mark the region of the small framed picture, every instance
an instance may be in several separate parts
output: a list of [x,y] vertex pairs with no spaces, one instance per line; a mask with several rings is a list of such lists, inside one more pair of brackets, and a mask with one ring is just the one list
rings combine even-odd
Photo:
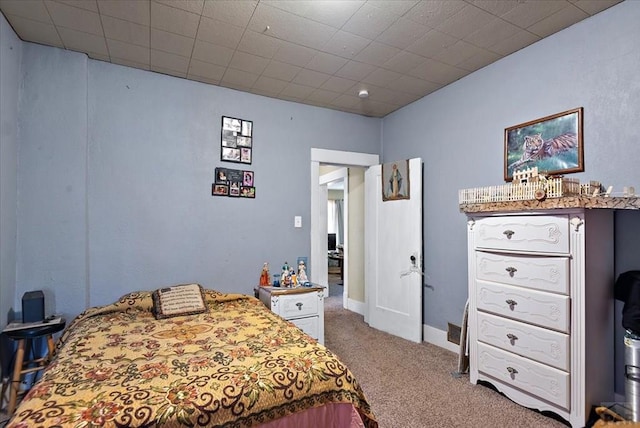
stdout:
[[252,123],[251,121],[243,120],[241,123],[241,134],[244,136],[251,137],[252,135]]
[[393,162],[382,164],[382,201],[388,201],[410,199],[409,184],[409,161],[407,160]]
[[223,131],[225,130],[232,131],[238,133],[242,132],[242,120],[236,118],[223,116],[222,119],[222,127]]
[[236,148],[238,144],[237,142],[238,138],[235,131],[227,130],[223,129],[222,134],[222,145],[223,147],[227,147]]
[[243,171],[243,186],[253,187],[254,183],[254,172],[252,171]]
[[236,139],[237,146],[242,147],[246,147],[251,148],[252,144],[252,140],[251,137],[238,136]]
[[240,147],[240,162],[242,163],[251,164],[252,162],[252,149],[250,148],[246,148],[242,147],[241,149]]
[[224,184],[218,184],[214,183],[213,185],[212,183],[212,195],[215,196],[228,196],[229,194],[229,186]]
[[225,168],[215,168],[215,183],[220,184],[227,184],[228,182],[228,176],[227,169]]
[[240,190],[240,196],[242,197],[251,198],[255,198],[255,187],[251,186],[242,186]]
[[240,196],[240,192],[241,184],[240,182],[231,182],[229,186],[229,196],[234,197],[238,197]]
[[236,162],[240,162],[241,156],[240,151],[241,150],[237,148],[223,147],[222,148],[221,160],[225,161]]

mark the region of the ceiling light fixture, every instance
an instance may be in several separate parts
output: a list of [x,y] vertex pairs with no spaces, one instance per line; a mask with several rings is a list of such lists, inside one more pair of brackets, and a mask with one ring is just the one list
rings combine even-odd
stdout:
[[368,98],[369,94],[368,91],[369,90],[363,89],[359,91],[358,96],[363,99],[366,98]]

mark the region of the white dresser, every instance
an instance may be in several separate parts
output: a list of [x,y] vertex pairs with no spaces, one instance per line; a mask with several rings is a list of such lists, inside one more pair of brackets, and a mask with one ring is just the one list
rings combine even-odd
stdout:
[[469,330],[470,382],[487,381],[514,401],[529,408],[553,412],[565,419],[574,427],[584,427],[592,405],[614,402],[614,394],[613,253],[613,210],[554,209],[543,211],[536,210],[468,213]]
[[272,311],[277,314],[293,323],[307,334],[320,342],[319,343],[324,344],[324,288],[320,286],[305,287],[300,286],[295,288],[275,287],[259,287],[258,292],[259,299]]

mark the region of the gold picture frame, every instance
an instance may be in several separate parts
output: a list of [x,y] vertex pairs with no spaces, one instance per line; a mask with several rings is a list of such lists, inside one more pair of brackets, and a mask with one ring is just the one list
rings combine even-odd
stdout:
[[557,175],[584,171],[583,136],[583,107],[566,111],[507,128],[504,135],[504,179],[508,182],[512,181],[514,171],[537,167],[539,172],[549,175]]

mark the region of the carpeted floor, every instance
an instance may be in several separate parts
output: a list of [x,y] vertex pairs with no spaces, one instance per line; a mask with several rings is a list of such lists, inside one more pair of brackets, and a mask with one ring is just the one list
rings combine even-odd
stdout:
[[342,284],[342,281],[339,274],[329,273],[328,275],[329,297],[338,296],[342,297],[343,292],[344,288]]
[[452,375],[457,369],[458,358],[456,354],[430,344],[416,344],[369,327],[358,314],[342,309],[342,298],[330,296],[325,301],[325,345],[342,359],[350,368],[362,386],[381,428],[490,427],[520,427],[524,428],[567,427],[565,423],[518,405],[489,387],[471,384],[467,375],[457,378]]

